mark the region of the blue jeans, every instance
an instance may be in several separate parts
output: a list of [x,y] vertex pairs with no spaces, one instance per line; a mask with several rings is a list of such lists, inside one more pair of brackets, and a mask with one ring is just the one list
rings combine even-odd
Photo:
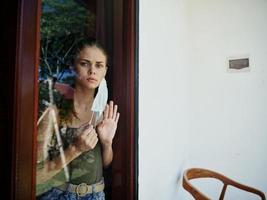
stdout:
[[70,192],[66,191],[63,191],[57,188],[53,188],[51,189],[40,196],[41,197],[37,199],[40,200],[105,200],[105,195],[103,191],[101,192],[87,194],[87,195],[80,197],[75,193]]

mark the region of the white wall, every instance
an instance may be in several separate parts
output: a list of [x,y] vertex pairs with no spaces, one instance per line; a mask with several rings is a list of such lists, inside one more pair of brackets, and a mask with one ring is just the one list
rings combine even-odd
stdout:
[[[139,119],[139,200],[191,199],[178,184],[180,174],[186,167],[203,167],[216,170],[244,183],[258,188],[267,193],[267,177],[264,173],[267,166],[267,157],[263,155],[267,148],[267,5],[267,0],[157,0],[140,0],[140,61],[139,66],[140,70]],[[231,73],[226,71],[226,59],[230,56],[250,54],[251,72]],[[229,199],[241,199],[240,193],[231,192]],[[215,198],[216,195],[210,187],[206,187],[206,192]],[[243,197],[243,199],[251,199],[251,197]]]
[[[267,0],[187,0],[188,16],[188,32],[191,33],[188,40],[191,49],[189,53],[191,59],[188,62],[190,78],[188,105],[190,108],[190,138],[194,138],[191,142],[190,154],[188,160],[191,166],[208,167],[206,168],[215,169],[240,181],[251,185],[263,190],[267,193],[267,176],[264,175],[267,168],[267,156],[264,156],[267,149]],[[230,73],[226,71],[226,59],[230,56],[242,55],[245,54],[250,54],[251,72],[235,73]],[[230,199],[242,199],[236,196]]]
[[186,99],[185,54],[184,50],[185,42],[185,18],[183,1],[173,0],[140,0],[140,41],[139,45],[140,53],[139,83],[140,87],[139,100],[139,181],[139,200],[158,200],[177,199],[178,194],[178,179],[182,170],[186,154],[185,148],[186,144],[187,120],[185,116],[187,112],[186,107]]

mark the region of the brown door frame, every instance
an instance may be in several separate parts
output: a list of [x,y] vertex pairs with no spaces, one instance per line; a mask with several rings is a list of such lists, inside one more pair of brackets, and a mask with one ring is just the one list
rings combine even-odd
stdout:
[[38,87],[37,83],[38,77],[39,44],[40,18],[40,13],[41,5],[40,0],[20,0],[18,6],[17,16],[18,22],[17,24],[16,53],[15,77],[14,82],[14,118],[13,123],[14,127],[13,132],[13,138],[12,145],[13,143],[12,162],[12,199],[34,199],[35,193],[35,161],[36,147],[35,145],[37,137],[36,136],[37,130],[36,126],[37,122],[38,92]]
[[117,200],[121,199],[130,200],[138,199],[138,165],[137,153],[138,147],[137,143],[138,139],[138,112],[137,85],[138,82],[137,77],[137,40],[137,21],[136,19],[138,7],[137,1],[133,0],[114,0],[113,21],[113,65],[112,76],[113,80],[112,82],[113,90],[112,92],[114,101],[118,103],[121,113],[120,126],[119,124],[117,135],[114,142],[114,158],[112,168],[112,199]]
[[[41,0],[20,0],[18,3],[16,32],[16,42],[16,56],[9,59],[15,59],[14,69],[15,73],[13,82],[14,86],[14,96],[12,110],[14,111],[12,116],[13,126],[11,133],[13,135],[12,144],[12,154],[10,158],[12,162],[11,189],[11,194],[12,199],[35,199],[35,187],[36,135],[37,131],[36,124],[37,120],[38,94],[38,70],[39,46],[40,14],[41,12]],[[138,107],[137,100],[137,30],[136,22],[137,0],[114,0],[113,51],[113,65],[114,67],[112,75],[113,79],[113,99],[120,105],[121,119],[116,138],[114,142],[114,159],[112,167],[112,199],[120,200],[121,199],[133,200],[138,198],[137,159],[137,120],[138,115],[137,111]],[[7,39],[14,40],[15,38],[9,38]]]

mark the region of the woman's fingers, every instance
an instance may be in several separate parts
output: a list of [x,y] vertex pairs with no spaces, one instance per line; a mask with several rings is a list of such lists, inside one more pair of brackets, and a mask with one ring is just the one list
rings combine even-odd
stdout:
[[98,138],[96,136],[92,141],[92,147],[93,149],[96,145],[98,141]]
[[83,141],[84,150],[82,151],[87,151],[93,149],[95,146],[98,140],[98,137],[96,133],[95,129],[91,130],[88,134],[89,135],[83,135],[82,139]]
[[120,115],[120,113],[117,113],[115,120],[116,123],[118,123]]
[[108,118],[113,118],[113,101],[110,101],[109,106],[109,111]]
[[108,118],[109,108],[108,103],[105,107],[104,114],[103,119],[104,117],[104,120]]
[[94,148],[98,140],[98,138],[96,132],[94,131],[95,132],[91,132],[87,138],[87,143],[89,150]]
[[109,118],[110,119],[116,120],[117,113],[118,107],[117,105],[114,105],[113,101],[110,101],[109,104],[106,105],[103,116],[104,118],[104,120]]
[[114,106],[113,115],[113,120],[117,119],[116,118],[118,106],[116,105]]
[[87,130],[86,135],[86,137],[90,137],[89,138],[95,135],[97,135],[95,129],[89,129],[91,130]]
[[93,128],[93,126],[87,122],[83,124],[78,128],[78,132],[81,133],[83,133],[87,131],[88,130],[94,129]]
[[77,136],[81,135],[81,136],[85,137],[93,130],[93,126],[90,126],[86,127],[80,127],[78,130],[78,132]]

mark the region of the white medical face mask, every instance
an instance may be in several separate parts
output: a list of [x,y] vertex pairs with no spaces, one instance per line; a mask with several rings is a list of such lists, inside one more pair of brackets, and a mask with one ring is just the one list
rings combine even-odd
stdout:
[[96,118],[96,121],[98,121],[101,115],[104,110],[107,103],[108,97],[108,91],[107,84],[105,78],[103,78],[103,79],[100,83],[99,88],[98,86],[98,91],[94,99],[93,104],[91,109]]

